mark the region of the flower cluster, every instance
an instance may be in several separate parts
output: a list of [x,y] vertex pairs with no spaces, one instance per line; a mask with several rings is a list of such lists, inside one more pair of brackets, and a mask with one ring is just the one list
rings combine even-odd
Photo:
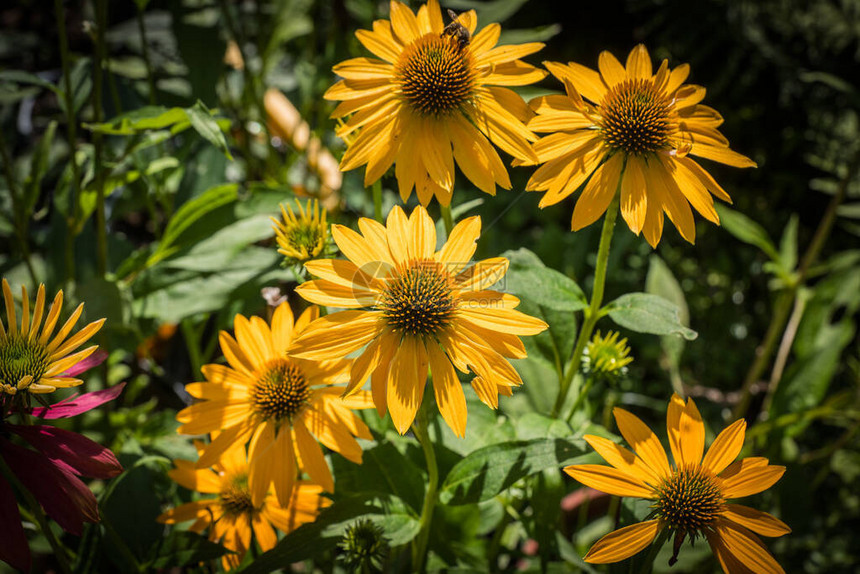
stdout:
[[[480,217],[468,217],[454,225],[451,209],[456,166],[471,183],[489,195],[512,184],[497,148],[512,157],[512,166],[536,166],[526,189],[544,193],[540,207],[556,204],[578,193],[570,224],[575,231],[605,217],[593,294],[557,407],[577,372],[604,383],[624,375],[631,360],[628,342],[617,333],[590,338],[600,316],[609,245],[617,213],[654,248],[660,242],[666,215],[688,242],[696,240],[693,210],[719,225],[713,198],[732,200],[693,156],[737,167],[754,167],[756,163],[729,148],[718,111],[702,104],[705,88],[687,83],[689,65],[671,68],[666,60],[655,67],[645,46],[634,47],[624,64],[607,51],[600,54],[597,71],[576,63],[544,65],[565,91],[525,101],[509,87],[530,85],[548,74],[521,59],[542,49],[543,44],[498,45],[501,29],[495,23],[478,30],[476,12],[452,13],[446,25],[438,0],[431,0],[414,12],[397,0],[390,2],[390,17],[355,35],[373,57],[352,58],[333,67],[339,79],[324,96],[339,103],[331,114],[347,147],[340,164],[342,172],[365,166],[365,187],[378,182],[391,168],[403,202],[415,191],[420,204],[408,213],[396,205],[383,222],[378,195],[375,219],[359,218],[356,229],[334,223],[329,234],[344,258],[327,258],[328,226],[316,203],[282,211],[282,221],[274,220],[280,253],[314,277],[294,289],[309,305],[296,321],[286,299],[271,314],[271,321],[236,314],[232,334],[219,334],[224,363],[204,365],[203,380],[185,386],[194,402],[178,414],[181,434],[210,436],[208,441],[197,441],[198,461],[178,461],[170,476],[183,487],[211,496],[171,509],[159,518],[166,523],[193,521],[192,527],[236,553],[222,559],[225,569],[238,567],[255,539],[263,551],[275,546],[277,529],[285,533],[315,518],[336,486],[322,446],[358,464],[362,459],[361,439],[374,439],[357,411],[374,407],[381,418],[388,414],[401,436],[411,429],[425,448],[430,478],[427,501],[435,495],[433,447],[427,447],[425,386],[430,381],[438,413],[459,438],[467,434],[466,382],[491,409],[524,382],[510,361],[528,356],[522,338],[541,334],[549,325],[519,310],[517,297],[492,289],[507,272],[508,260],[500,256],[473,262],[482,225]],[[659,536],[674,536],[674,560],[683,541],[705,536],[726,572],[782,570],[753,533],[776,537],[790,530],[773,516],[727,502],[769,488],[785,470],[757,457],[735,462],[745,437],[743,420],[723,431],[704,458],[704,425],[695,404],[674,395],[669,407],[668,426],[673,465],[656,436],[634,415],[615,408],[617,424],[633,452],[597,435],[584,437],[612,466],[576,465],[564,469],[581,483],[614,495],[642,497],[653,501],[650,518],[602,537],[585,557],[590,563],[618,562],[647,547]],[[378,567],[385,537],[373,524],[359,523],[348,531],[343,542],[349,564]],[[426,502],[412,566],[420,571],[433,507]],[[427,207],[435,196],[443,214],[446,236],[441,242]]]

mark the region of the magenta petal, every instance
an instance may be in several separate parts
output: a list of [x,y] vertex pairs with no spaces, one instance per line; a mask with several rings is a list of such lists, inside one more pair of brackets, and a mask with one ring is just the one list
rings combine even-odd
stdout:
[[16,499],[10,485],[0,476],[0,542],[0,561],[4,561],[16,569],[27,572],[31,569],[31,557],[27,539],[24,532]]
[[108,353],[102,349],[98,349],[88,357],[77,363],[65,371],[62,375],[63,376],[73,377],[103,363],[108,357]]
[[49,426],[40,426],[6,425],[12,432],[20,436],[57,465],[78,475],[96,478],[109,478],[119,475],[122,471],[122,467],[112,452],[107,448],[95,442],[80,434]]
[[44,419],[55,419],[72,417],[97,407],[114,399],[119,396],[126,383],[121,383],[112,387],[98,391],[92,392],[70,397],[52,406],[35,408],[31,411],[33,415]]
[[92,493],[84,483],[68,470],[55,465],[40,453],[16,445],[0,438],[0,453],[17,478],[35,497],[47,514],[59,524],[65,531],[79,536],[82,532],[84,521],[96,523],[99,519],[97,501]]

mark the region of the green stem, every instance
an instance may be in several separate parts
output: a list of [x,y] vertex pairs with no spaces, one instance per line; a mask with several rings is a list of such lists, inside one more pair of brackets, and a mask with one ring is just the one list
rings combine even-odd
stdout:
[[[593,290],[589,306],[584,312],[584,321],[576,342],[575,347],[567,367],[565,377],[561,382],[558,396],[552,412],[552,417],[557,417],[564,405],[572,381],[579,368],[582,355],[597,322],[601,316],[600,311],[603,300],[610,246],[619,209],[620,196],[617,192],[607,209],[601,234],[597,258]],[[587,382],[573,408],[578,408],[580,402],[588,388]]]
[[[192,324],[190,319],[183,319],[180,323],[182,331],[186,344],[193,372],[193,377],[198,377],[202,371],[202,360],[200,350],[200,335]],[[205,321],[203,325],[205,326]]]
[[80,169],[77,163],[76,150],[76,123],[70,75],[70,61],[68,41],[66,32],[65,11],[62,0],[55,0],[54,5],[55,17],[57,21],[64,84],[63,93],[67,118],[67,131],[70,149],[70,159],[72,171],[72,177],[69,207],[71,212],[67,217],[67,230],[65,246],[65,282],[69,283],[74,279],[75,271],[74,250],[75,230],[79,212],[80,178]]
[[29,246],[27,241],[28,227],[27,222],[30,214],[23,213],[22,205],[18,201],[25,201],[24,192],[19,189],[12,172],[12,162],[5,140],[5,136],[0,128],[0,158],[3,162],[4,172],[12,202],[12,206],[13,216],[12,220],[16,236],[19,242],[25,264],[34,287],[38,284],[37,278],[32,264]]
[[437,500],[437,491],[439,479],[439,473],[434,449],[428,432],[427,407],[428,402],[424,401],[417,415],[412,428],[415,436],[422,448],[426,462],[429,480],[424,499],[420,520],[420,528],[419,533],[413,543],[412,552],[412,570],[421,573],[425,571],[427,549],[433,513]]
[[68,557],[65,548],[57,538],[51,529],[46,516],[40,505],[28,490],[24,488],[2,457],[0,457],[0,474],[4,475],[7,479],[22,495],[31,511],[43,534],[48,541],[52,549],[61,571],[65,574],[71,574],[71,569],[68,563]]
[[449,237],[454,226],[454,223],[450,204],[446,206],[441,206],[441,212],[446,232],[446,236]]
[[156,105],[156,87],[149,53],[144,16],[144,12],[138,3],[137,18],[138,28],[142,44],[142,55],[147,73],[148,89],[149,87],[148,101],[150,105]]
[[781,294],[777,300],[763,343],[757,350],[756,358],[745,377],[738,402],[733,412],[733,418],[739,418],[745,416],[751,402],[753,386],[760,380],[769,363],[788,321],[798,289],[805,283],[809,270],[817,260],[826,241],[829,237],[836,219],[838,209],[847,195],[848,188],[860,168],[860,149],[858,149],[849,165],[845,175],[840,182],[836,195],[832,199],[816,230],[815,234],[800,263],[795,281],[792,286]]
[[372,192],[374,207],[374,218],[379,222],[384,224],[382,210],[382,191],[381,180],[378,180],[372,184]]
[[[105,171],[103,167],[103,135],[98,132],[94,132],[93,137],[95,159],[96,189],[96,225],[97,269],[99,276],[104,277],[107,270],[107,250],[105,196]],[[106,53],[104,37],[107,20],[107,5],[106,0],[96,0],[96,23],[95,32],[96,36],[93,96],[93,108],[95,123],[103,123],[103,104],[102,100],[105,58]]]
[[667,540],[669,535],[669,530],[664,528],[660,532],[656,539],[651,546],[640,571],[640,574],[650,574],[653,569],[653,564],[656,559],[659,552]]

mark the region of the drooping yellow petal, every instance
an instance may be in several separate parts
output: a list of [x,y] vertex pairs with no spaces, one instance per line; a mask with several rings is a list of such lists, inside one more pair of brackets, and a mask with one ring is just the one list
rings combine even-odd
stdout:
[[334,492],[334,484],[332,475],[326,462],[321,447],[309,432],[302,420],[297,420],[293,427],[295,442],[297,448],[301,459],[302,468],[306,471],[313,481],[319,484],[328,492]]
[[725,519],[720,518],[715,521],[716,532],[725,548],[751,572],[758,574],[784,574],[784,571],[757,537],[746,529],[736,525]]
[[660,528],[659,521],[655,519],[638,523],[622,528],[604,536],[593,545],[584,558],[586,562],[596,564],[605,564],[618,562],[636,554],[653,542]]
[[401,435],[406,433],[414,420],[422,399],[428,371],[428,357],[423,342],[413,336],[404,338],[392,361],[387,387],[387,404],[395,427]]
[[427,345],[427,349],[434,393],[437,405],[443,418],[457,436],[463,438],[465,433],[467,418],[467,412],[465,396],[455,370],[447,356],[434,341]]

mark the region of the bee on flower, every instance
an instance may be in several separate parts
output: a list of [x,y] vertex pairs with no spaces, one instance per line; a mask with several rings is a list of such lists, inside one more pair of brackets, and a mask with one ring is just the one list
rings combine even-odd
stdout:
[[520,59],[541,50],[543,43],[496,46],[502,28],[491,23],[478,32],[475,10],[451,16],[452,21],[445,25],[438,0],[431,0],[414,12],[397,0],[390,2],[390,20],[376,20],[372,30],[357,31],[357,38],[376,58],[362,57],[347,60],[334,67],[334,72],[342,78],[327,91],[324,98],[341,102],[332,113],[332,118],[349,118],[336,132],[342,139],[353,137],[341,162],[343,172],[366,165],[364,184],[369,187],[393,165],[400,195],[405,202],[414,190],[425,207],[435,195],[442,206],[450,205],[454,184],[456,163],[464,175],[481,190],[494,196],[497,185],[510,190],[512,182],[493,144],[515,158],[532,163],[538,161],[530,145],[537,138],[524,124],[532,114],[522,99],[507,86],[524,86],[540,80],[547,74]]

